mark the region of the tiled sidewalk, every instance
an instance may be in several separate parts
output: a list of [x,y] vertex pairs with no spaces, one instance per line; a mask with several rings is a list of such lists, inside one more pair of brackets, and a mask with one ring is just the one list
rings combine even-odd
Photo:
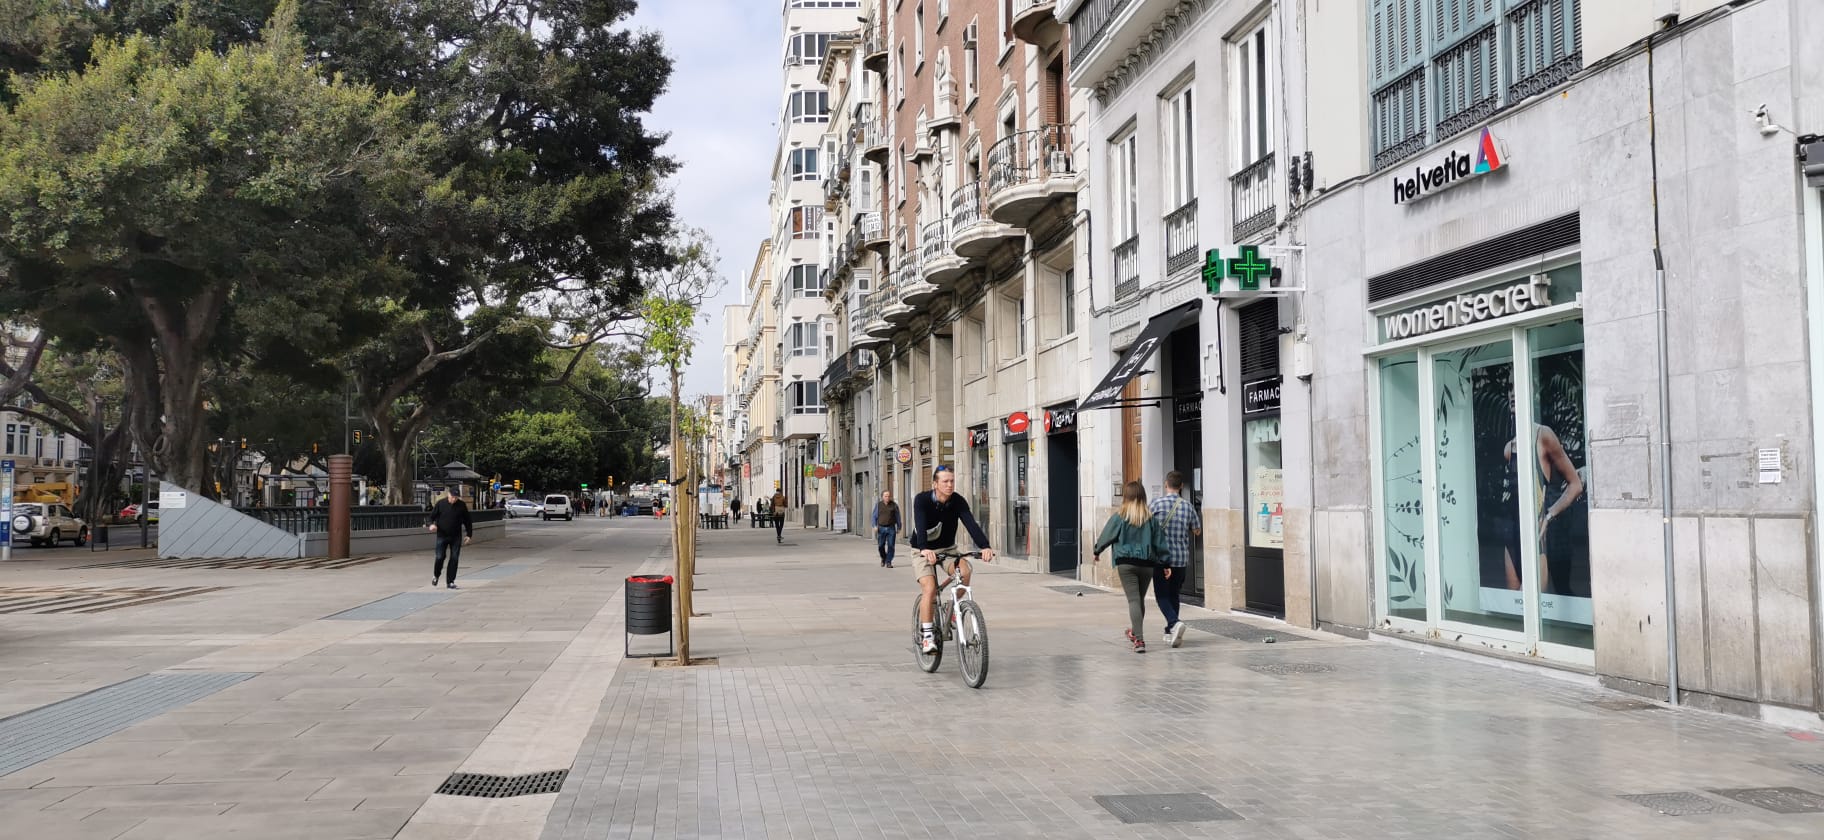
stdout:
[[[1194,629],[1182,648],[1133,655],[1119,637],[1126,611],[1117,594],[1071,595],[1048,587],[1071,582],[1031,575],[984,573],[976,582],[991,628],[992,674],[979,692],[962,685],[952,658],[934,675],[920,673],[909,655],[910,569],[880,570],[867,541],[800,532],[782,548],[737,530],[704,538],[693,653],[719,658],[718,665],[684,670],[625,662],[550,817],[543,838],[1168,837],[1327,838],[1755,838],[1824,836],[1824,813],[1775,813],[1808,804],[1801,793],[1725,794],[1744,788],[1792,788],[1824,794],[1824,744],[1737,719],[1653,707],[1611,710],[1592,703],[1629,699],[1536,672],[1274,626],[1274,645]],[[1224,820],[1125,824],[1115,813],[1166,820],[1197,818],[1199,803]],[[1678,817],[1658,812],[1681,807],[1709,811]],[[1213,631],[1236,629],[1219,620],[1198,624]]]

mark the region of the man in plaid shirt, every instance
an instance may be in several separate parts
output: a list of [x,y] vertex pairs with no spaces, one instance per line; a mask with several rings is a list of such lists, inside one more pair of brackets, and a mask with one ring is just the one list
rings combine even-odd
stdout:
[[1154,572],[1154,584],[1156,599],[1166,626],[1165,638],[1170,647],[1178,647],[1183,640],[1184,626],[1179,617],[1180,594],[1192,557],[1192,538],[1201,536],[1200,520],[1195,506],[1182,495],[1184,478],[1180,471],[1167,473],[1164,492],[1151,503],[1150,510],[1152,516],[1163,528],[1169,552],[1169,565],[1156,568]]

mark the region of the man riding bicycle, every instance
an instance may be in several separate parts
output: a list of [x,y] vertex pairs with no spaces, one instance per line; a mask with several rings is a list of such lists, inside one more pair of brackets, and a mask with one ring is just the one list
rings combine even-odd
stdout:
[[[962,524],[980,551],[983,561],[992,562],[994,555],[987,537],[973,516],[965,499],[955,492],[955,474],[952,467],[945,465],[935,469],[932,490],[918,494],[913,503],[913,526],[909,541],[912,548],[918,552],[915,574],[922,591],[919,603],[919,615],[922,634],[921,648],[926,655],[936,650],[934,622],[934,605],[937,588],[938,551],[954,549],[958,524]],[[967,559],[957,558],[957,569],[965,586],[970,583],[971,569]]]

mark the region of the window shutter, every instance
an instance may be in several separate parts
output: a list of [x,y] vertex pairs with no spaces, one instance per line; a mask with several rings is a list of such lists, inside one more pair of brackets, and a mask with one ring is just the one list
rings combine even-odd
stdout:
[[1241,375],[1245,378],[1279,373],[1279,317],[1277,300],[1270,299],[1238,310],[1240,331],[1239,342]]

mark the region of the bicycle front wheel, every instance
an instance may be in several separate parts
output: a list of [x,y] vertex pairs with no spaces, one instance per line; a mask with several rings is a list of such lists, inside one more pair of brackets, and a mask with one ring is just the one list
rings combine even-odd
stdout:
[[989,662],[989,644],[984,615],[980,607],[973,601],[963,601],[959,606],[959,619],[961,637],[958,641],[962,675],[971,688],[980,688],[986,680]]
[[931,654],[925,654],[922,649],[923,632],[919,606],[922,596],[915,596],[912,614],[912,651],[919,666],[925,673],[932,673],[938,669],[943,653],[943,636],[941,632],[934,634],[935,649]]

